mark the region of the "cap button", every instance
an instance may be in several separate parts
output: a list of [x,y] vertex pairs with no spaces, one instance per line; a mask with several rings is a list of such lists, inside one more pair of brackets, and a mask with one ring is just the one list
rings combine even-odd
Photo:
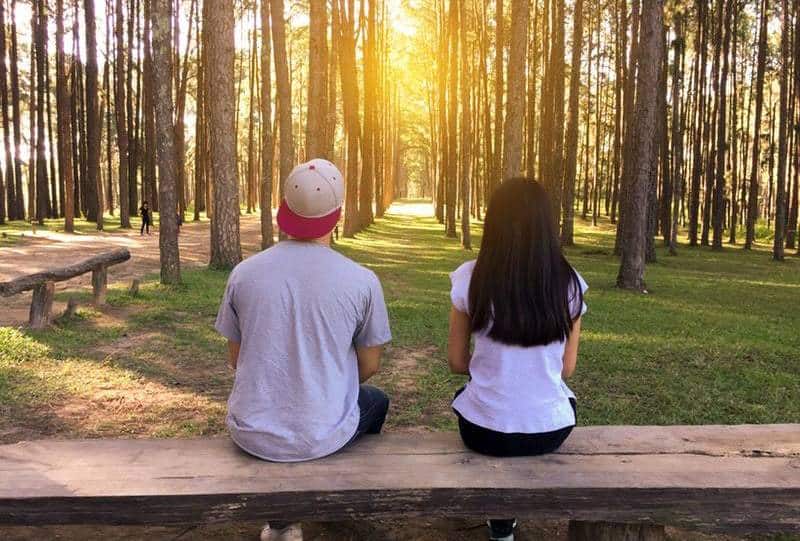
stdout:
[[309,168],[311,170],[315,170],[315,165],[310,165]]

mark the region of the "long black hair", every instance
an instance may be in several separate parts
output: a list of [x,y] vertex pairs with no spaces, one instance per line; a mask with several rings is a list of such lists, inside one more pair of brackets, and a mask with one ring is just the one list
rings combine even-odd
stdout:
[[542,186],[536,182],[526,178],[513,178],[503,182],[493,193],[485,216],[484,231],[480,250],[470,283],[469,298],[472,332],[488,329],[488,336],[494,340],[509,345],[528,347],[566,340],[572,329],[573,321],[579,314],[570,314],[570,306],[582,306],[582,292],[577,274],[563,255],[549,196]]

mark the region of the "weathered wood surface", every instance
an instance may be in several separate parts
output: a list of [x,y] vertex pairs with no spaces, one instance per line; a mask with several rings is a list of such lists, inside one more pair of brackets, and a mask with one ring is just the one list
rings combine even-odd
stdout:
[[48,326],[50,322],[55,287],[53,281],[47,281],[37,284],[34,288],[29,314],[29,326],[34,329],[42,329]]
[[428,516],[482,516],[514,514],[520,518],[561,519],[675,525],[713,531],[800,531],[800,425],[746,425],[691,427],[578,427],[560,452],[542,457],[495,459],[466,451],[455,433],[418,435],[388,434],[366,438],[328,458],[304,463],[282,464],[259,461],[239,451],[227,438],[172,440],[45,440],[0,446],[0,524],[104,523],[111,524],[166,524],[278,518],[318,520]]
[[92,270],[93,301],[95,305],[100,305],[105,304],[107,285],[107,266],[103,265],[99,265]]
[[67,280],[98,268],[110,266],[121,263],[130,259],[130,252],[124,248],[99,254],[74,264],[59,268],[22,276],[6,282],[0,282],[0,296],[11,296],[27,290],[33,289],[37,285],[47,281],[54,282]]
[[644,524],[625,524],[602,522],[570,521],[568,535],[568,541],[668,541],[664,526]]

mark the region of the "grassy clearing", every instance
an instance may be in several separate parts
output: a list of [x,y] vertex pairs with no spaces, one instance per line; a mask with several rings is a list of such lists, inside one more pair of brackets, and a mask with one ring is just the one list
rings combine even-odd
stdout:
[[[578,395],[581,424],[628,424],[800,422],[800,341],[797,302],[800,297],[800,259],[793,257],[781,264],[772,262],[765,248],[748,253],[729,247],[720,252],[682,247],[678,258],[659,251],[659,262],[648,267],[647,280],[651,295],[635,295],[613,287],[619,262],[611,254],[613,235],[611,227],[577,223],[577,246],[568,250],[569,259],[590,283],[578,371],[571,384]],[[119,435],[180,436],[221,433],[231,376],[224,366],[224,342],[211,328],[227,273],[202,269],[185,270],[183,287],[163,288],[153,276],[144,283],[139,296],[131,299],[122,287],[110,290],[108,307],[102,313],[83,307],[76,318],[41,332],[0,327],[0,440],[11,441],[32,435],[101,436]],[[375,380],[395,395],[389,427],[427,426],[438,430],[455,428],[448,401],[464,379],[447,373],[444,357],[449,305],[449,272],[476,254],[463,251],[455,239],[446,239],[434,219],[416,215],[423,207],[406,202],[355,239],[341,239],[336,249],[374,269],[383,281],[395,338],[383,371]]]

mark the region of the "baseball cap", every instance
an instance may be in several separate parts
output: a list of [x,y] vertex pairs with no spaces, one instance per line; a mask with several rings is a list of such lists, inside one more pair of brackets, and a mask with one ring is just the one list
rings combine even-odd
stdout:
[[340,217],[344,198],[344,186],[343,175],[332,162],[322,159],[313,159],[295,167],[284,182],[284,198],[277,213],[277,222],[281,230],[293,237],[301,239],[311,239],[321,237],[333,230]]

